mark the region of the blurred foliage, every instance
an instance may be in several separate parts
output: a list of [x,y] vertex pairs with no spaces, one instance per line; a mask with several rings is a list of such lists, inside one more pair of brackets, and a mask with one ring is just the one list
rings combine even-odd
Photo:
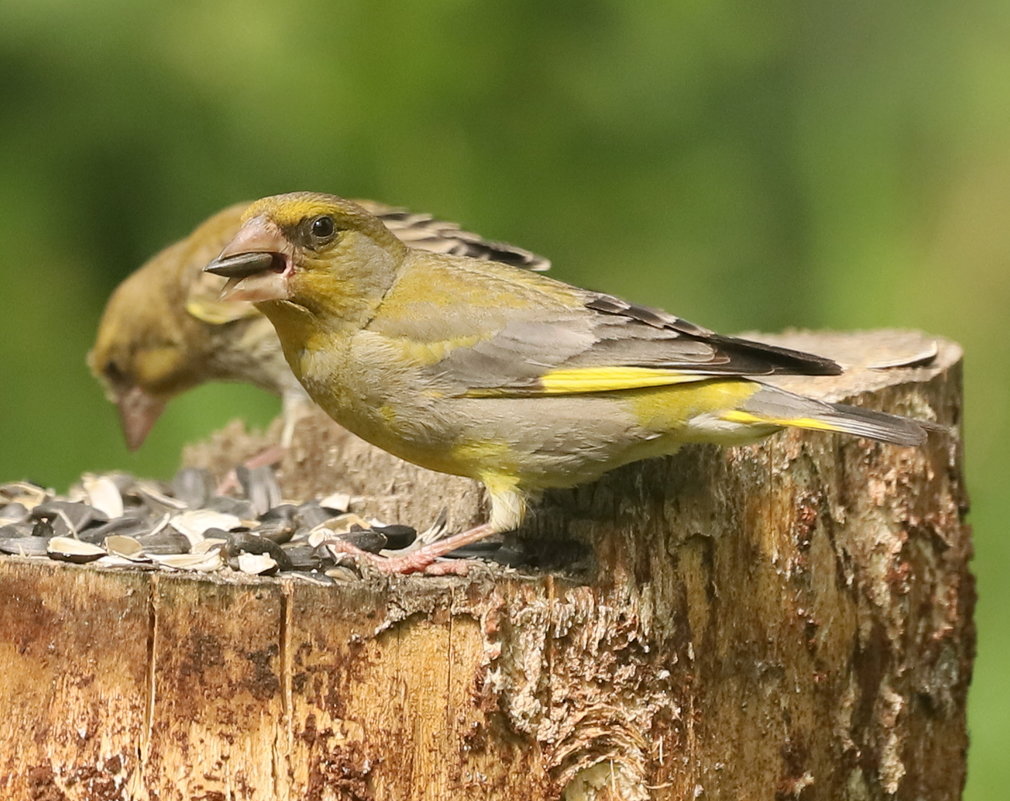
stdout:
[[720,330],[908,326],[950,336],[966,346],[968,468],[977,537],[979,656],[972,698],[969,800],[1002,798],[1010,781],[1009,692],[1000,667],[1010,656],[1008,627],[1010,540],[1001,535],[1010,406],[1010,339],[1004,334],[1010,295],[1010,6],[999,0],[947,2],[801,0],[613,3],[516,1],[498,4],[444,0],[391,4],[304,0],[286,3],[6,0],[0,7],[0,235],[8,312],[0,317],[4,375],[0,475],[64,487],[84,470],[118,468],[167,477],[175,467],[180,446],[239,415],[264,424],[278,408],[275,400],[247,387],[206,387],[174,403],[140,455],[124,451],[116,421],[82,362],[108,291],[144,259],[226,203],[281,191],[315,189],[384,200],[445,215],[489,236],[510,239],[553,257],[557,277],[667,307]]

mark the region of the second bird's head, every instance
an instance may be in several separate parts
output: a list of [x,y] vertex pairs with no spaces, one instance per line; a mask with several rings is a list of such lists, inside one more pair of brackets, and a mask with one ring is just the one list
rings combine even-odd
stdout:
[[229,279],[221,295],[222,299],[252,301],[272,319],[293,307],[322,318],[335,318],[349,323],[364,322],[394,280],[406,252],[405,246],[376,218],[351,201],[327,194],[300,192],[267,197],[252,204],[245,213],[240,231],[205,270]]

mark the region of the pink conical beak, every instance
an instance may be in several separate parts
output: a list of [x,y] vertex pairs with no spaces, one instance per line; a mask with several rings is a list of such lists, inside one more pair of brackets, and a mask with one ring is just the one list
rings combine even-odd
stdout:
[[229,278],[221,294],[222,300],[242,300],[255,302],[285,299],[289,297],[288,278],[291,272],[290,246],[280,230],[274,223],[261,216],[248,220],[215,260],[205,267],[204,271]]
[[143,443],[154,424],[164,410],[166,401],[151,394],[138,387],[133,387],[120,395],[117,401],[120,416],[120,420],[127,446],[131,451],[137,449]]

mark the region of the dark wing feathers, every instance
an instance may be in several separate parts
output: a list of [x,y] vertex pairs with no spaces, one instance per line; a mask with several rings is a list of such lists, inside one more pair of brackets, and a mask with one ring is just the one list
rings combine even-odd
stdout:
[[[704,365],[706,372],[751,375],[789,374],[810,375],[838,375],[843,369],[834,361],[820,356],[764,343],[721,335],[659,309],[636,305],[608,295],[594,295],[585,303],[586,307],[621,320],[625,329],[630,329],[636,323],[682,335],[687,340],[681,340],[668,362],[626,362],[623,366],[663,366],[672,367],[691,366],[683,364],[680,349],[686,349],[688,340],[706,346],[709,356]],[[638,339],[637,331],[632,338]]]
[[525,269],[539,272],[548,270],[552,264],[549,260],[528,250],[500,241],[486,240],[477,234],[461,229],[457,223],[441,220],[430,214],[413,212],[400,207],[394,207],[368,200],[356,200],[355,202],[380,219],[392,233],[409,246],[431,252],[498,262]]

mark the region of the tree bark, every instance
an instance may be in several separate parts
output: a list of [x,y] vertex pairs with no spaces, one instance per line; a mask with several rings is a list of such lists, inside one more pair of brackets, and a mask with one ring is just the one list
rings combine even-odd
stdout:
[[[793,430],[739,449],[691,447],[670,458],[630,465],[589,486],[550,494],[518,537],[546,564],[575,560],[561,573],[479,568],[466,578],[373,578],[324,588],[290,580],[121,572],[9,558],[0,562],[0,703],[7,725],[0,730],[0,797],[14,801],[146,799],[497,799],[607,801],[649,799],[957,799],[963,787],[966,749],[965,700],[974,650],[971,550],[958,439],[938,433],[920,450]],[[455,529],[482,519],[482,494],[467,480],[425,472],[360,443],[320,416],[304,422],[282,466],[283,489],[292,498],[341,490],[353,493],[358,513],[422,527],[446,505]],[[853,368],[841,378],[782,380],[799,391],[960,426],[960,349],[942,340],[929,361],[930,338],[898,331],[850,335],[795,334],[767,339],[839,358]],[[262,447],[263,440],[232,427],[188,453],[187,461],[223,470]],[[866,366],[918,358],[925,366],[871,370]]]

